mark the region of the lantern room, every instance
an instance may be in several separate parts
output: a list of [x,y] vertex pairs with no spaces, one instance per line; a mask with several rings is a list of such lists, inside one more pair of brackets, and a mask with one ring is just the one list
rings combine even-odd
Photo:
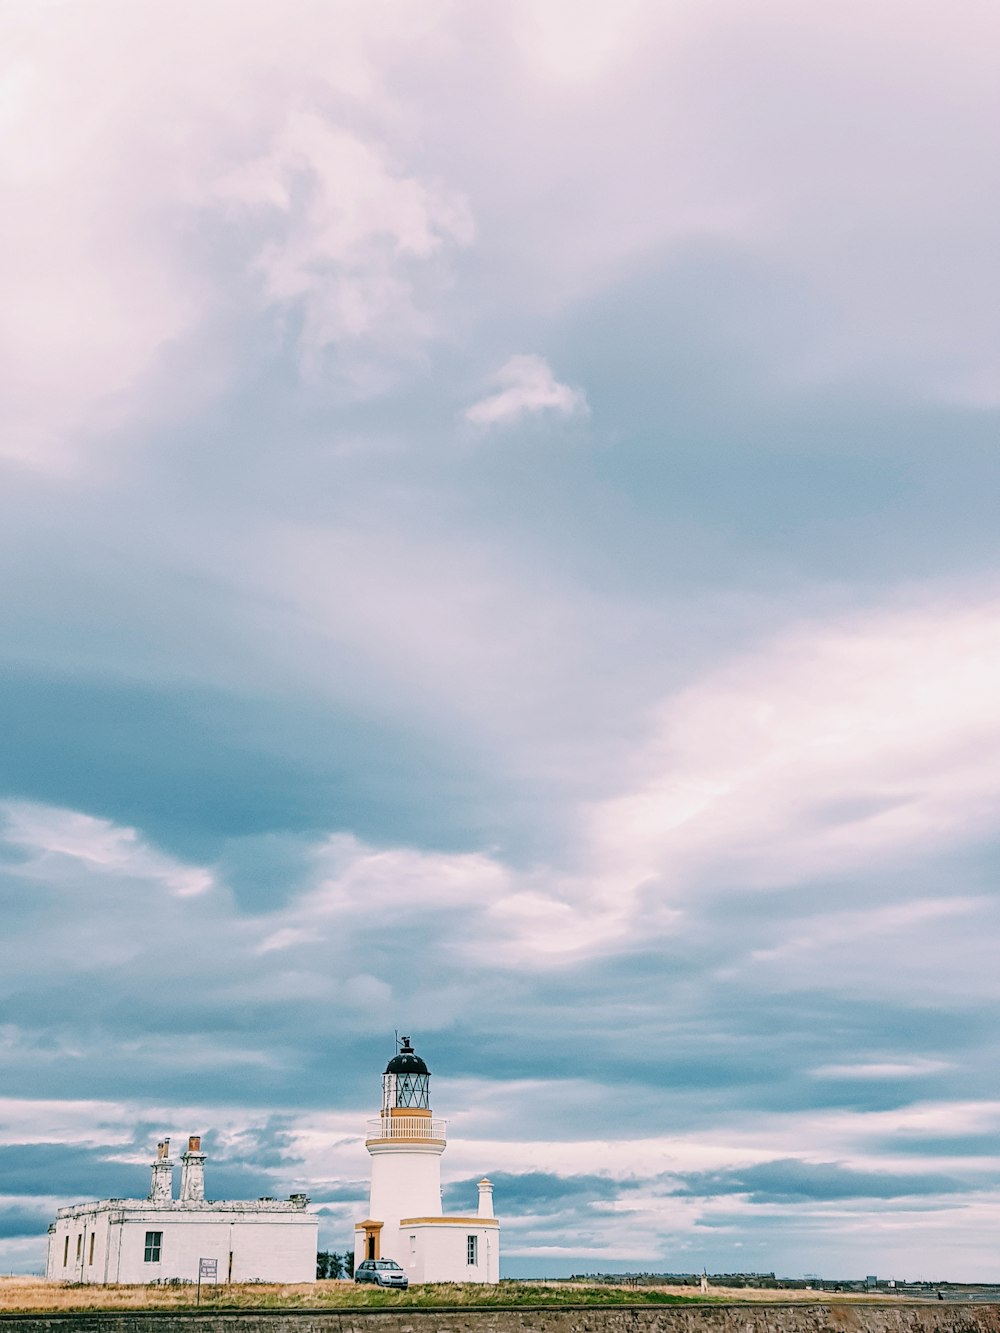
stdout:
[[399,1052],[388,1062],[383,1079],[382,1114],[386,1115],[395,1110],[429,1110],[429,1072],[425,1063],[413,1050],[409,1037],[403,1036]]

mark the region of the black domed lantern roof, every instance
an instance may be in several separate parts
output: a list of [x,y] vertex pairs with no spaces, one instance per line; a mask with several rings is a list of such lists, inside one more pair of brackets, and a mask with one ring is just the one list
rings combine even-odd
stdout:
[[408,1037],[403,1037],[399,1052],[388,1062],[383,1079],[383,1113],[401,1109],[416,1109],[425,1111],[429,1109],[429,1071],[426,1064],[414,1051]]
[[397,1055],[390,1060],[386,1069],[386,1074],[419,1074],[428,1075],[429,1071],[424,1061],[416,1054],[411,1045],[408,1037],[403,1037],[401,1047]]

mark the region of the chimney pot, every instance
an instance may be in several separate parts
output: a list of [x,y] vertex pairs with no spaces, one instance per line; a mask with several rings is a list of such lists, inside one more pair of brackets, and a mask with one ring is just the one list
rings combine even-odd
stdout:
[[171,1201],[172,1195],[173,1163],[169,1158],[169,1138],[165,1138],[157,1144],[157,1154],[152,1164],[152,1173],[149,1200],[157,1204]]
[[204,1171],[205,1155],[200,1151],[201,1135],[189,1136],[187,1151],[182,1156],[182,1165],[180,1198],[182,1202],[203,1202],[205,1197]]

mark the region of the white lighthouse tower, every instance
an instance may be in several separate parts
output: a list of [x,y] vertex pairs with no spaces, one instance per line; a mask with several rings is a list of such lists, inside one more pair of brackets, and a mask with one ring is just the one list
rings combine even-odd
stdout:
[[393,1259],[403,1267],[411,1282],[497,1282],[499,1278],[499,1221],[493,1216],[492,1187],[486,1179],[480,1183],[478,1212],[471,1216],[443,1216],[441,1194],[441,1158],[446,1146],[446,1122],[434,1117],[430,1106],[429,1069],[404,1036],[397,1054],[389,1061],[384,1074],[380,1116],[369,1121],[365,1145],[372,1159],[369,1217],[356,1225],[356,1265],[366,1260]]

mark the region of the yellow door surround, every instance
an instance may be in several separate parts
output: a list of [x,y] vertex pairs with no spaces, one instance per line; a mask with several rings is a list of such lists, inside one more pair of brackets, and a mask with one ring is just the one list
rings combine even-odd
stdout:
[[384,1223],[367,1218],[364,1222],[356,1224],[355,1231],[364,1231],[364,1259],[381,1259],[381,1233]]

